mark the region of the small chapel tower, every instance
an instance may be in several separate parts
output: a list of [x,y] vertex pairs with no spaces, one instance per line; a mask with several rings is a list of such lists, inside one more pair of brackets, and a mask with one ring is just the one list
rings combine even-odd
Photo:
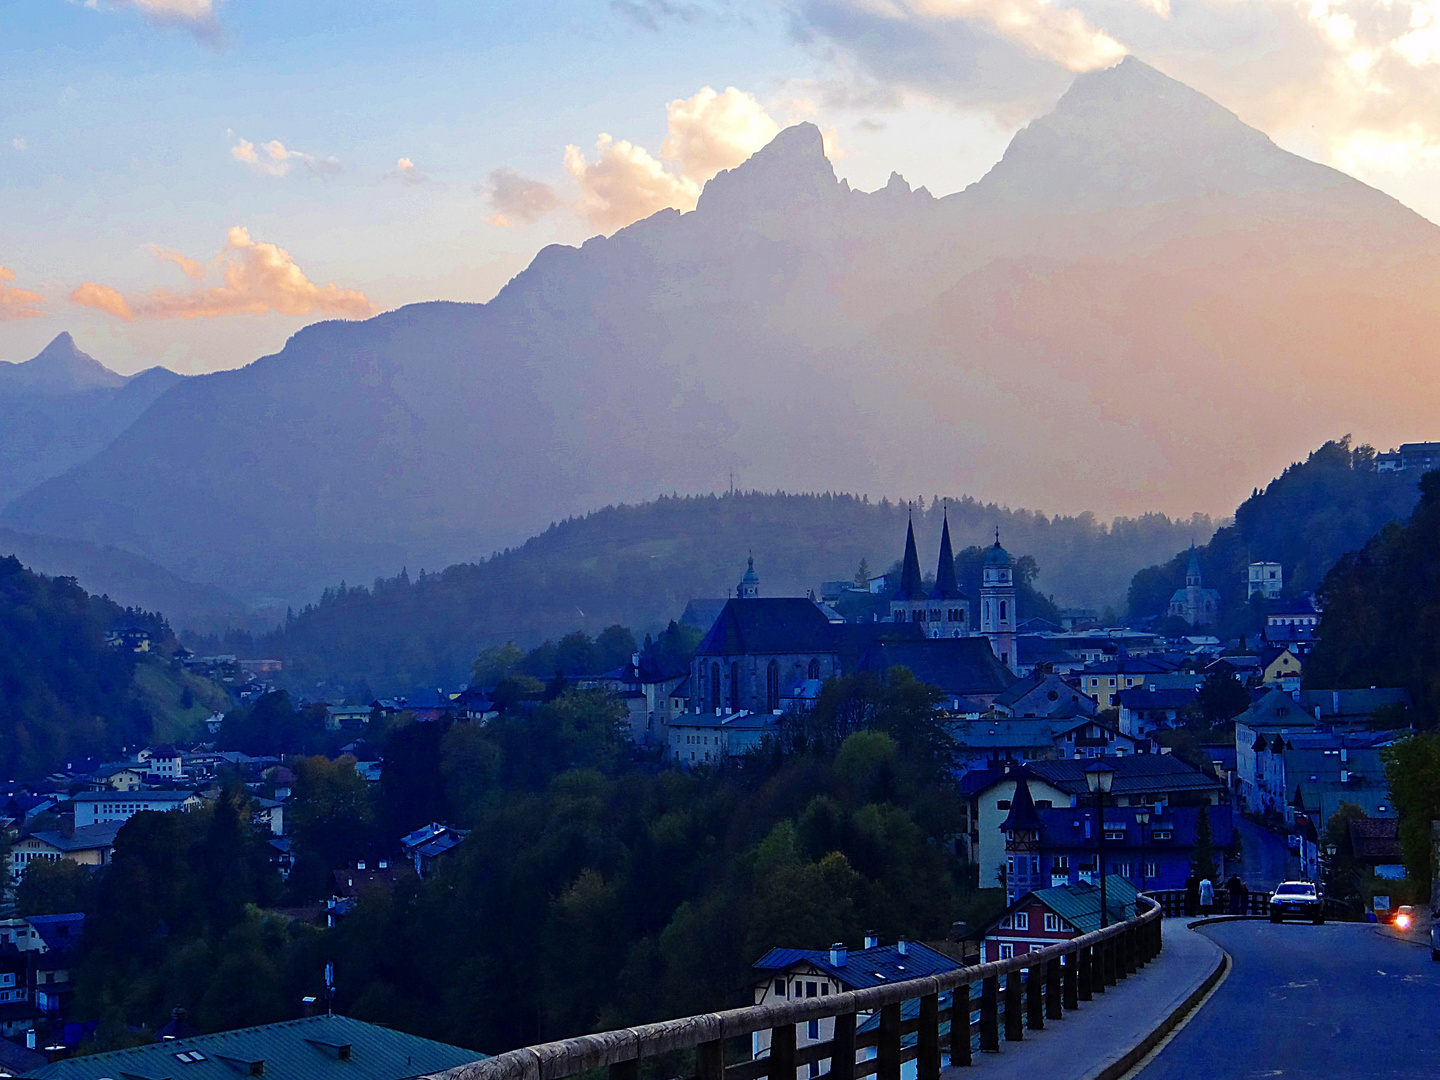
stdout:
[[753,554],[750,554],[748,561],[747,571],[736,588],[736,598],[741,599],[754,599],[759,597],[759,578],[755,571]]

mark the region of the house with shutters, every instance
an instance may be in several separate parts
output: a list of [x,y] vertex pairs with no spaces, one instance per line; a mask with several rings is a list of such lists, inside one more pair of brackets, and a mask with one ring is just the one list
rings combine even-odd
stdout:
[[[1100,913],[1100,891],[1099,885],[1083,882],[1028,891],[1015,899],[983,932],[981,948],[982,962],[991,962],[1039,951],[1102,928]],[[1139,890],[1124,877],[1110,876],[1106,882],[1107,926],[1136,916]]]
[[[866,935],[863,948],[851,951],[843,944],[834,944],[829,950],[773,949],[752,966],[757,978],[753,985],[753,1003],[759,1005],[829,996],[836,993],[870,988],[961,968],[961,962],[917,942],[901,940],[892,945],[881,945],[875,934]],[[833,1017],[796,1024],[796,1049],[834,1038]],[[752,1058],[759,1059],[769,1056],[771,1030],[763,1029],[752,1036]],[[797,1080],[820,1076],[830,1069],[828,1059],[797,1068]],[[875,1015],[869,1012],[857,1014],[857,1027],[861,1027]],[[862,1057],[874,1051],[861,1051]]]

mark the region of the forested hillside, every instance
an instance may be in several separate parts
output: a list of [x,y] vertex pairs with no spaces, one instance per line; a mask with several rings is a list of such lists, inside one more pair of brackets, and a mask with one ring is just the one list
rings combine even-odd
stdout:
[[[67,863],[32,868],[19,897],[24,912],[86,910],[86,934],[75,968],[78,1014],[102,1019],[93,1049],[144,1038],[181,1006],[201,1030],[218,1030],[294,1017],[305,994],[319,994],[326,960],[334,960],[337,1011],[491,1053],[542,1040],[746,1003],[750,964],[773,946],[820,948],[877,930],[886,941],[944,939],[956,919],[978,925],[1004,901],[993,881],[980,891],[952,845],[964,822],[946,726],[937,723],[934,692],[906,678],[854,677],[831,683],[802,731],[724,770],[663,770],[628,741],[620,704],[598,691],[574,691],[486,723],[413,722],[379,733],[386,769],[378,786],[360,779],[349,756],[289,758],[297,779],[286,817],[297,863],[284,884],[266,858],[268,834],[249,826],[249,792],[236,785],[214,804],[189,814],[140,813],[119,831],[112,864],[91,878]],[[274,913],[332,895],[332,870],[393,853],[398,836],[435,819],[474,830],[423,882],[403,872],[393,891],[374,887],[331,930]]]
[[150,630],[163,642],[174,639],[161,616],[121,608],[105,598],[89,595],[70,578],[51,578],[28,571],[14,557],[0,558],[0,718],[0,776],[23,779],[41,776],[74,757],[117,754],[123,746],[189,734],[211,709],[224,704],[221,688],[182,672],[159,654],[144,655],[106,645],[105,631],[134,624]]
[[[196,647],[283,658],[290,685],[305,690],[322,681],[392,692],[462,683],[479,649],[512,639],[527,647],[580,629],[592,634],[618,622],[642,637],[678,618],[691,598],[729,596],[753,551],[764,595],[803,595],[829,579],[852,579],[862,559],[878,572],[903,554],[907,507],[849,496],[745,493],[719,496],[671,497],[638,506],[613,507],[561,523],[523,545],[480,562],[452,566],[437,574],[400,575],[365,587],[341,585],[258,641],[239,634]],[[992,543],[996,527],[1013,556],[1033,558],[1036,572],[1029,584],[1062,605],[1118,606],[1133,571],[1197,537],[1204,540],[1213,529],[1208,517],[1176,522],[1160,514],[1103,524],[1089,515],[1058,517],[960,499],[948,502],[948,514],[956,550]],[[922,567],[931,575],[937,561],[943,502],[920,500],[914,516]]]
[[[1205,586],[1221,591],[1223,630],[1244,631],[1248,564],[1252,561],[1279,561],[1283,567],[1286,597],[1315,590],[1338,558],[1359,548],[1387,524],[1408,516],[1418,498],[1415,474],[1376,472],[1374,449],[1365,445],[1352,447],[1350,436],[1329,441],[1246,500],[1237,510],[1233,524],[1218,529],[1207,544],[1195,539]],[[1128,604],[1130,614],[1138,618],[1164,614],[1173,591],[1184,586],[1189,553],[1183,549],[1167,562],[1139,571],[1130,584]]]

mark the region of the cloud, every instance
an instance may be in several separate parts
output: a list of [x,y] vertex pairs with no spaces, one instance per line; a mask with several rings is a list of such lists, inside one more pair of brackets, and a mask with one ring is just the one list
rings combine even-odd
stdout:
[[[146,296],[126,298],[115,289],[89,281],[71,292],[71,301],[82,306],[94,307],[123,319],[198,319],[229,315],[277,313],[298,317],[315,313],[354,317],[369,317],[375,308],[361,292],[340,288],[332,282],[322,287],[310,281],[285,250],[273,244],[254,241],[244,227],[230,228],[226,243],[212,265],[221,267],[224,284],[176,292],[157,287]],[[158,259],[175,262],[189,277],[205,276],[204,268],[197,261],[152,245],[151,251]]]
[[77,305],[95,308],[127,321],[132,321],[135,317],[129,305],[123,295],[111,287],[92,282],[86,282],[74,289],[68,299]]
[[146,246],[156,260],[162,262],[172,262],[179,267],[186,276],[196,280],[204,279],[205,273],[205,267],[199,262],[173,250],[164,248],[152,243]]
[[407,157],[402,157],[397,160],[396,167],[387,173],[385,177],[397,179],[408,185],[420,185],[434,182],[431,178],[419,172],[413,161]]
[[516,223],[531,224],[559,206],[559,197],[550,185],[523,176],[510,167],[500,167],[490,173],[485,184],[476,186],[477,193],[484,195],[495,212],[486,222],[498,227],[510,227]]
[[198,39],[212,45],[223,44],[225,36],[218,19],[217,9],[222,0],[103,0],[84,0],[84,7],[95,9],[102,7],[133,8],[148,22],[155,26],[183,28]]
[[335,157],[320,158],[303,152],[288,149],[278,141],[272,141],[258,146],[242,138],[229,150],[233,159],[260,174],[282,177],[289,173],[293,165],[298,163],[312,175],[323,177],[341,172],[341,162]]
[[668,207],[686,211],[694,208],[704,183],[721,170],[737,166],[776,135],[780,128],[753,96],[731,87],[720,93],[707,86],[689,99],[676,99],[667,105],[668,131],[658,160],[642,147],[602,133],[596,145],[599,158],[591,163],[575,145],[565,147],[564,167],[580,186],[581,196],[575,208],[592,225],[603,230],[616,229]]
[[780,129],[753,96],[730,87],[720,94],[706,86],[689,99],[677,99],[667,106],[668,136],[661,148],[661,157],[676,164],[682,176],[701,185],[720,171],[738,165],[777,135]]
[[678,3],[673,0],[611,0],[610,6],[613,11],[642,28],[658,32],[664,22],[695,23],[710,13],[701,5],[690,3]]
[[579,183],[582,193],[575,210],[593,226],[604,231],[619,228],[666,208],[692,210],[699,197],[699,187],[688,179],[674,175],[643,148],[626,141],[615,142],[610,135],[602,133],[597,142],[598,159],[591,164],[577,146],[567,145],[564,156],[565,170]]
[[43,301],[43,297],[35,292],[8,284],[16,279],[15,272],[0,265],[0,322],[13,321],[41,316],[43,312],[38,307]]
[[11,138],[11,145],[14,150],[18,152],[25,152],[27,149],[27,140],[21,137]]

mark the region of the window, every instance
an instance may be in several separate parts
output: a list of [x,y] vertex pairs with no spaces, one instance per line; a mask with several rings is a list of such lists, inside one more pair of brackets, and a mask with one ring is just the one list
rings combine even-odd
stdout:
[[830,995],[831,988],[827,981],[826,983],[821,983],[820,988],[821,997]]
[[1061,928],[1059,917],[1053,913],[1047,912],[1044,916],[1044,931],[1053,933],[1059,932]]
[[811,658],[808,668],[807,677],[811,680],[819,680],[821,670],[819,660]]
[[807,1037],[812,1040],[819,1040],[819,1020],[810,1020],[807,1026]]
[[818,988],[817,983],[813,981],[806,982],[806,998],[813,998],[818,996]]
[[1015,859],[1013,855],[1007,855],[1007,874],[1013,876],[1015,873]]
[[1011,802],[1008,800],[998,800],[996,804],[996,809],[1002,811],[1008,811],[1011,806]]
[[739,669],[738,662],[732,662],[730,666],[730,692],[729,697],[731,710],[736,712],[740,710]]
[[787,996],[786,987],[786,981],[782,978],[777,978],[774,982],[774,994],[781,997]]
[[1154,829],[1151,834],[1151,838],[1155,840],[1170,840],[1172,837],[1172,831],[1169,829]]
[[1057,855],[1052,857],[1052,870],[1057,871],[1068,871],[1069,867],[1069,860],[1068,855]]
[[1013,917],[1014,929],[1019,930],[1028,930],[1028,912],[1015,912]]
[[766,690],[767,711],[773,712],[779,709],[779,669],[778,662],[772,660],[767,667]]
[[999,947],[1000,959],[1003,960],[1013,957],[1013,945],[1008,943],[1001,943]]
[[1147,861],[1144,865],[1144,876],[1148,878],[1153,878],[1158,877],[1157,866],[1155,862],[1151,861]]
[[710,696],[711,710],[718,712],[721,706],[720,667],[718,662],[712,662],[710,669]]
[[1121,842],[1125,841],[1125,832],[1123,829],[1119,830],[1115,830],[1107,828],[1105,832],[1105,839],[1108,843],[1112,841]]
[[999,924],[999,929],[1013,929],[1013,916],[1007,915],[1002,917]]

